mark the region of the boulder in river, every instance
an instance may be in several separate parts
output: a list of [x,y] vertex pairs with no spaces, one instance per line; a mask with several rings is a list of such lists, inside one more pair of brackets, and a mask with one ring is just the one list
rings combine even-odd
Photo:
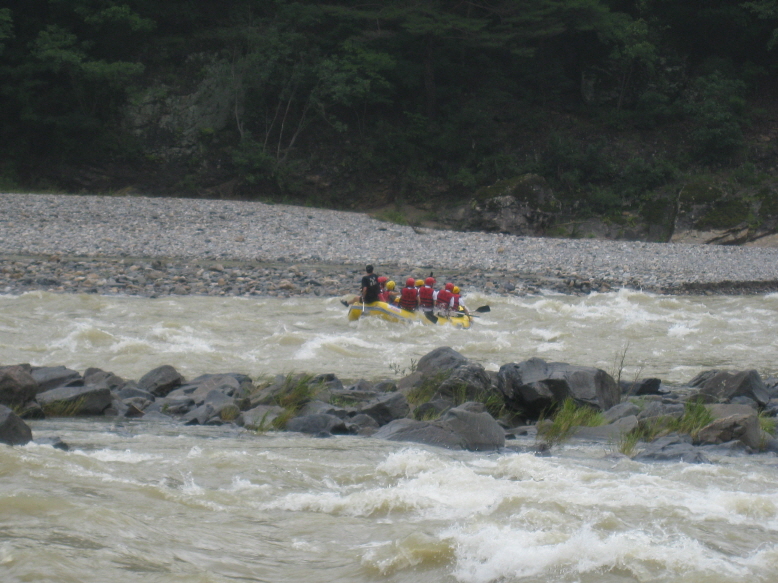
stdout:
[[31,375],[38,384],[38,392],[44,392],[54,388],[65,386],[75,386],[84,384],[84,379],[78,371],[69,369],[64,366],[54,366],[52,367],[32,367],[31,371]]
[[458,450],[485,451],[495,450],[505,446],[505,431],[488,413],[480,411],[480,404],[466,403],[456,408],[451,409],[440,419],[433,421],[418,421],[410,419],[398,419],[384,426],[375,433],[374,437],[395,441],[407,441]]
[[620,402],[620,390],[614,379],[607,372],[596,368],[572,365],[564,363],[550,363],[538,358],[533,358],[527,361],[503,365],[498,373],[501,380],[498,386],[502,392],[507,406],[512,409],[536,416],[568,398],[574,399],[577,403],[592,406],[601,410],[607,410]]
[[156,396],[164,397],[170,392],[184,382],[184,379],[172,365],[163,365],[145,374],[138,382],[138,388],[150,392]]
[[698,443],[711,444],[723,444],[737,439],[754,450],[759,450],[765,441],[763,437],[756,411],[752,410],[747,413],[738,413],[716,419],[699,431],[696,436]]
[[392,393],[384,393],[380,395],[375,399],[369,402],[362,408],[361,412],[370,416],[381,426],[385,425],[393,420],[406,417],[410,411],[410,407],[404,394],[397,392]]
[[4,405],[13,406],[21,405],[34,399],[37,392],[38,385],[30,373],[24,366],[17,365],[0,368],[0,404]]
[[337,434],[348,434],[350,431],[343,419],[329,414],[314,414],[294,418],[287,422],[286,427],[287,431],[304,433],[320,437],[324,437]]
[[661,437],[650,443],[638,454],[633,459],[640,461],[671,461],[676,462],[680,461],[688,463],[710,463],[706,455],[692,444],[690,436],[674,433]]
[[32,433],[28,425],[17,415],[9,408],[0,404],[0,443],[11,445],[24,445],[32,440]]
[[109,389],[103,386],[85,386],[83,387],[61,387],[38,394],[36,399],[43,409],[47,416],[64,416],[101,415],[112,403],[113,398]]
[[721,402],[726,402],[735,397],[741,396],[750,398],[761,406],[766,405],[770,400],[769,394],[757,370],[747,370],[738,372],[724,371],[705,371],[709,374],[702,373],[690,382],[690,386],[698,386],[701,394],[710,396]]

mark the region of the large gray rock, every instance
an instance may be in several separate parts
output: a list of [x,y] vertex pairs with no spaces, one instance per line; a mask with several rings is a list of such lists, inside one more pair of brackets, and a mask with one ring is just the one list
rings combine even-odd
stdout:
[[450,372],[462,365],[469,363],[468,359],[456,351],[449,347],[439,347],[420,358],[417,364],[416,371],[425,376],[431,376],[436,374]]
[[156,396],[164,397],[174,389],[183,383],[184,379],[172,365],[163,365],[145,374],[138,382],[138,388],[150,392]]
[[120,377],[110,372],[97,368],[88,368],[84,373],[83,380],[85,385],[98,385],[98,384],[107,386],[110,390],[115,391],[125,387],[131,388],[135,388],[135,384],[129,384]]
[[468,402],[458,407],[448,410],[438,422],[449,428],[461,438],[463,449],[474,451],[489,451],[505,447],[505,433],[503,429],[492,416],[485,412],[475,412],[468,409]]
[[606,423],[612,423],[624,417],[635,416],[640,412],[640,408],[634,403],[627,401],[614,406],[603,413]]
[[769,394],[757,370],[748,370],[739,372],[719,371],[705,379],[700,385],[700,393],[712,397],[722,403],[739,396],[747,397],[755,401],[761,406],[766,405],[770,400]]
[[84,384],[84,380],[79,372],[69,369],[64,366],[57,366],[53,367],[32,367],[31,371],[31,375],[38,385],[38,393],[44,392],[54,388],[71,385]]
[[337,434],[349,434],[349,428],[343,420],[336,416],[325,414],[316,414],[293,418],[286,425],[286,431],[305,433],[321,437]]
[[268,406],[262,405],[243,412],[236,421],[236,424],[255,431],[260,430],[268,430],[273,428],[273,421],[284,412],[284,408],[277,406]]
[[574,399],[577,403],[591,406],[606,411],[620,402],[621,392],[614,379],[603,370],[590,367],[577,366],[564,363],[548,363],[538,358],[533,358],[527,361],[503,365],[498,373],[503,382],[498,385],[503,394],[506,405],[513,410],[536,416],[568,398]]
[[372,437],[394,441],[419,443],[457,450],[462,449],[462,440],[452,429],[432,422],[420,421],[409,419],[398,419],[380,428]]
[[410,411],[410,407],[406,398],[402,393],[398,392],[382,394],[372,401],[368,403],[362,408],[361,412],[371,417],[377,422],[380,427],[394,420],[406,417]]
[[584,440],[615,442],[624,435],[638,427],[639,422],[635,414],[620,418],[611,424],[593,427],[577,427],[573,432],[573,437]]
[[472,412],[466,404],[448,411],[441,419],[428,422],[409,419],[399,419],[391,422],[375,432],[374,437],[395,441],[406,441],[448,448],[457,450],[486,451],[498,449],[505,445],[505,432],[494,419],[487,413]]
[[709,459],[699,449],[692,445],[690,437],[677,434],[671,434],[660,438],[650,443],[637,455],[633,459],[640,461],[679,461],[689,463],[709,463]]
[[32,433],[28,425],[10,409],[4,405],[0,405],[0,443],[11,445],[24,445],[32,440]]
[[199,405],[205,402],[207,396],[213,392],[217,392],[229,397],[235,397],[240,391],[241,386],[239,382],[233,375],[224,375],[217,375],[211,376],[200,383],[196,390],[191,393],[191,398]]
[[22,405],[34,399],[37,392],[38,385],[29,372],[23,367],[19,365],[0,368],[0,404],[4,405],[13,406]]
[[101,415],[112,403],[113,398],[109,388],[102,386],[86,386],[82,387],[61,387],[38,394],[36,399],[43,409],[47,416],[66,416]]
[[437,395],[444,398],[451,398],[459,402],[484,399],[492,390],[492,378],[479,363],[466,362],[453,369],[447,379],[442,382],[437,391]]
[[647,378],[633,381],[620,381],[619,385],[624,395],[632,396],[655,395],[661,394],[660,388],[661,386],[661,380],[657,378]]
[[758,416],[754,410],[748,414],[735,414],[717,419],[701,429],[696,436],[699,443],[710,444],[723,444],[737,439],[754,450],[759,450],[764,442]]

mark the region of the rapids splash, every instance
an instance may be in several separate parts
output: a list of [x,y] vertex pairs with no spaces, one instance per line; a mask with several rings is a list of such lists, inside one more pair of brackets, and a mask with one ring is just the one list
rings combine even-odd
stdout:
[[[469,453],[345,436],[321,440],[290,434],[255,434],[228,427],[186,427],[149,421],[51,420],[30,422],[35,438],[59,436],[72,447],[68,453],[37,444],[0,448],[0,571],[1,581],[158,582],[445,582],[482,583],[772,582],[778,569],[778,460],[773,456],[723,457],[714,464],[643,464],[615,454],[612,445],[570,444],[545,458],[526,453]],[[490,303],[493,312],[467,331],[421,326],[399,327],[375,319],[349,324],[337,300],[261,300],[197,298],[141,299],[35,293],[0,298],[0,363],[64,364],[79,370],[95,365],[130,379],[167,362],[189,377],[204,372],[241,372],[257,376],[293,371],[334,372],[343,378],[387,378],[435,346],[448,345],[489,367],[534,356],[606,368],[627,348],[627,374],[653,375],[681,383],[705,367],[757,368],[764,376],[775,371],[778,296],[680,298],[621,292],[580,298],[552,295],[529,298],[470,297],[469,306]]]
[[466,298],[471,308],[489,303],[493,311],[477,319],[469,331],[443,327],[398,325],[374,318],[348,323],[344,309],[337,299],[218,298],[193,296],[156,298],[52,294],[37,291],[17,296],[0,296],[0,362],[66,366],[80,371],[95,366],[127,378],[136,378],[162,364],[172,364],[188,378],[207,372],[238,372],[257,377],[292,372],[333,372],[343,379],[391,379],[412,368],[412,362],[436,347],[446,345],[490,369],[534,357],[596,367],[612,372],[624,356],[623,378],[657,376],[670,383],[683,383],[705,368],[757,369],[764,377],[776,372],[778,357],[778,294],[755,296],[660,296],[624,290],[614,293],[575,297],[557,294],[519,298],[473,295]]

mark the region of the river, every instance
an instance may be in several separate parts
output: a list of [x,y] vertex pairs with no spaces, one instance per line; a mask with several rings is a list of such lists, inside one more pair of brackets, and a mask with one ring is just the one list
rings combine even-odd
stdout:
[[[768,455],[718,458],[714,464],[643,464],[618,456],[608,444],[567,443],[546,458],[515,450],[492,454],[460,452],[353,437],[317,439],[291,434],[256,434],[228,427],[188,427],[135,420],[54,419],[30,422],[35,438],[58,436],[71,446],[67,453],[44,445],[0,448],[0,581],[7,582],[329,582],[554,582],[577,583],[774,581],[778,564],[778,459]],[[184,297],[152,299],[36,293],[0,297],[0,363],[63,364],[81,371],[93,365],[133,379],[161,364],[172,364],[188,378],[207,372],[242,372],[256,378],[286,372],[333,372],[345,379],[395,378],[433,347],[447,345],[492,369],[533,356],[617,370],[623,357],[622,377],[655,376],[679,384],[706,367],[757,368],[764,376],[776,372],[778,295],[750,296],[667,297],[624,291],[584,297],[555,295],[521,298],[469,295],[469,306],[491,305],[469,331],[429,326],[400,326],[373,319],[349,324],[337,299],[288,300]]]

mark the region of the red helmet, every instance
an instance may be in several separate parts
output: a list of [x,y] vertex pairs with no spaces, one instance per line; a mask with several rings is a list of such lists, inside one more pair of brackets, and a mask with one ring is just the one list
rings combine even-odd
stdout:
[[454,285],[454,284],[449,282],[445,284],[445,289],[449,291],[453,291]]
[[377,280],[380,284],[382,284],[388,281],[388,277],[384,276],[380,276]]
[[432,277],[427,277],[425,281],[425,285],[429,286],[433,286],[435,283],[435,279]]
[[409,287],[414,287],[415,283],[415,282],[414,278],[410,277],[406,279],[406,286]]

